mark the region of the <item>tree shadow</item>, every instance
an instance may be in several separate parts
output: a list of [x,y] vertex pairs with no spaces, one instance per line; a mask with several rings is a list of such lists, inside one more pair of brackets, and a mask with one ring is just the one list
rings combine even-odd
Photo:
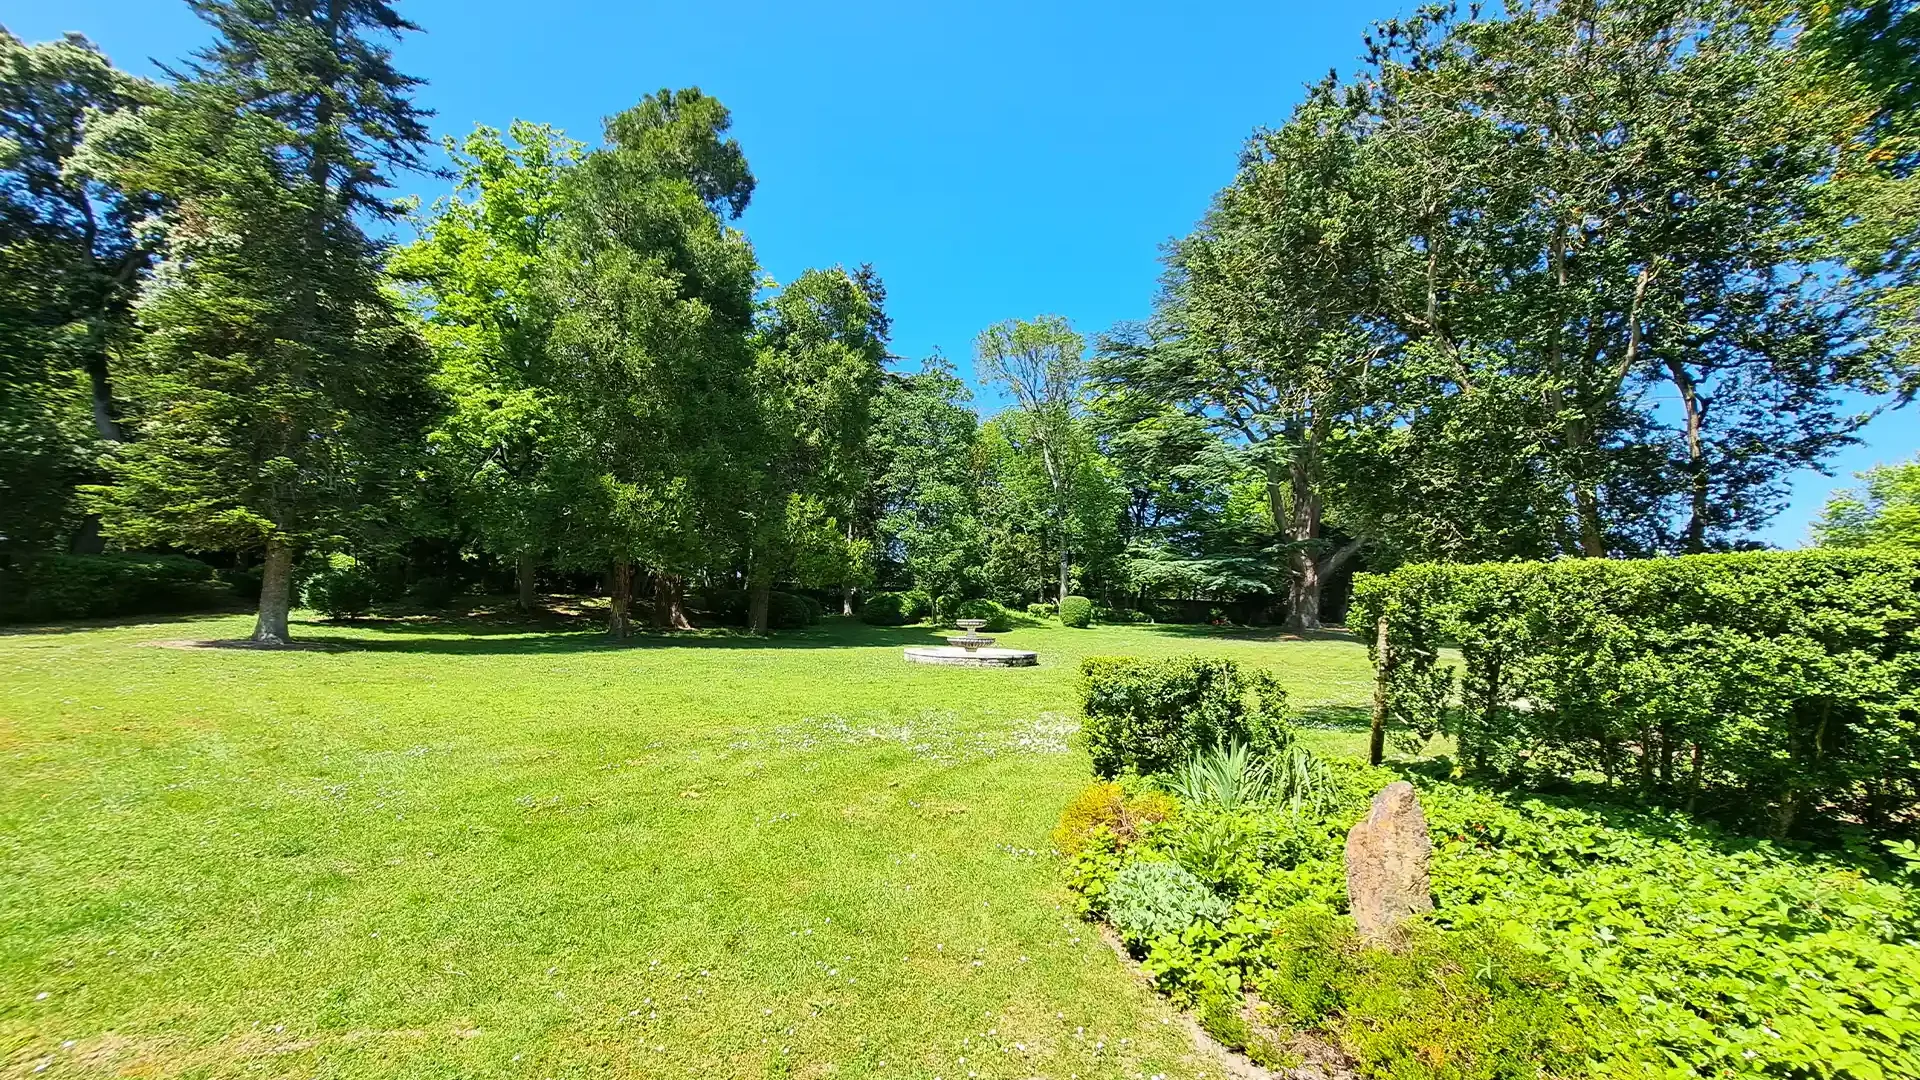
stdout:
[[1227,640],[1269,643],[1312,641],[1354,642],[1359,640],[1344,628],[1331,627],[1301,632],[1288,631],[1280,627],[1222,626],[1204,624],[1151,623],[1147,624],[1124,624],[1162,636],[1200,640]]
[[929,627],[875,627],[834,616],[811,628],[776,631],[769,636],[755,636],[741,629],[727,627],[678,631],[639,629],[626,639],[614,640],[590,620],[572,620],[559,627],[544,627],[538,623],[495,622],[443,617],[314,624],[330,627],[360,626],[378,631],[378,636],[296,632],[296,640],[335,646],[347,651],[457,655],[524,655],[658,649],[833,649],[899,647],[942,643],[941,632]]
[[1295,725],[1314,729],[1350,732],[1368,731],[1371,726],[1371,713],[1368,708],[1357,706],[1331,705],[1317,705],[1300,709],[1295,716]]

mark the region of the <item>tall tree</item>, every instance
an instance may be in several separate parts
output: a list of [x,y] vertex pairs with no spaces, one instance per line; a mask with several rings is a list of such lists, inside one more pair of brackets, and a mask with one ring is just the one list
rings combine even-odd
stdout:
[[553,472],[566,497],[558,535],[563,556],[576,564],[611,566],[610,635],[627,635],[636,566],[652,571],[655,588],[653,618],[660,627],[685,627],[684,582],[737,545],[747,498],[737,477],[751,474],[753,289],[757,267],[750,244],[724,221],[746,207],[754,182],[737,142],[725,137],[731,118],[722,104],[695,89],[661,91],[606,122],[607,143],[570,172],[562,188],[563,207],[546,263],[546,285],[557,313],[548,345],[551,381],[563,425]]
[[[874,401],[882,379],[888,323],[875,298],[854,274],[835,268],[807,271],[767,302],[760,327],[754,381],[761,457],[748,558],[749,627],[758,634],[767,630],[769,593],[776,577],[806,566],[833,579],[806,581],[809,585],[844,584],[865,550],[843,529],[866,482],[866,451]],[[862,275],[870,284],[878,281],[868,271]]]
[[516,120],[505,138],[496,129],[480,128],[459,145],[447,143],[459,179],[456,191],[436,204],[414,243],[393,253],[389,272],[415,288],[447,410],[428,436],[432,459],[450,481],[464,515],[488,550],[515,561],[521,609],[532,610],[537,562],[547,548],[556,507],[550,465],[558,430],[547,350],[554,316],[545,283],[542,260],[560,213],[562,177],[577,162],[580,146],[549,127]]
[[904,570],[915,585],[934,596],[975,594],[983,585],[978,572],[985,555],[979,503],[981,463],[977,447],[979,416],[970,406],[971,393],[950,362],[936,351],[913,372],[888,375],[881,389],[869,438],[870,482],[868,500],[876,525],[880,559]]
[[1019,418],[1003,430],[1010,448],[1035,460],[1046,480],[1047,546],[1054,550],[1058,570],[1056,599],[1069,594],[1076,546],[1088,540],[1079,512],[1088,494],[1081,486],[1094,481],[1089,459],[1094,446],[1085,428],[1084,417],[1089,389],[1084,340],[1063,317],[1048,315],[1032,320],[1010,320],[987,328],[978,335],[975,345],[976,367],[982,378],[1003,388],[1013,400]]
[[[123,438],[111,369],[113,353],[131,346],[133,301],[152,252],[134,226],[153,207],[146,193],[124,191],[76,167],[88,117],[132,111],[153,94],[152,85],[116,70],[92,43],[78,35],[30,46],[0,27],[0,282],[0,490],[0,546],[47,543],[66,522],[73,485],[86,474],[94,443]],[[84,372],[91,439],[67,412],[71,401],[64,376],[75,370]],[[98,550],[97,521],[75,539],[80,550]]]
[[217,39],[187,66],[188,75],[131,123],[104,126],[88,137],[103,176],[164,197],[164,262],[138,313],[148,338],[137,359],[137,437],[108,458],[112,481],[90,493],[110,534],[124,543],[169,543],[198,548],[264,548],[263,584],[254,639],[267,644],[286,641],[294,558],[302,548],[346,532],[385,508],[402,482],[423,406],[424,355],[381,286],[378,246],[361,230],[361,219],[391,217],[397,209],[381,197],[390,168],[418,168],[426,135],[422,112],[408,98],[417,81],[396,71],[384,41],[413,28],[382,0],[192,0]]

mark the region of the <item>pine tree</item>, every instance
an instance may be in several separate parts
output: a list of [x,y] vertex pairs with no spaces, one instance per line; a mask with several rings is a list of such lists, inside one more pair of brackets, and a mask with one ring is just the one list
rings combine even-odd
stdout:
[[380,286],[379,250],[358,221],[390,217],[396,207],[380,198],[388,169],[420,167],[425,114],[408,99],[418,81],[396,72],[381,40],[414,29],[383,0],[193,0],[192,7],[216,32],[217,43],[195,55],[177,85],[139,119],[98,132],[98,155],[125,188],[156,191],[166,198],[164,259],[138,317],[149,338],[138,359],[137,437],[108,460],[113,481],[90,492],[108,532],[123,543],[168,543],[191,548],[264,549],[263,584],[254,641],[285,642],[294,558],[301,549],[352,532],[398,491],[423,401],[423,353]]

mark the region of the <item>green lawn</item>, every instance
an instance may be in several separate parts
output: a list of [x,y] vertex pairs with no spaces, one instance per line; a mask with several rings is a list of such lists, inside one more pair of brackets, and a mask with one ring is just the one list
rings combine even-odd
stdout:
[[879,630],[839,620],[768,642],[711,634],[607,646],[598,634],[444,622],[355,627],[299,624],[295,634],[352,648],[285,653],[153,647],[155,641],[240,637],[250,620],[232,616],[0,635],[0,1075],[527,1076],[1092,1077],[1215,1074],[1169,1011],[1069,912],[1046,836],[1060,808],[1089,777],[1085,754],[1064,744],[1074,722],[1073,672],[1083,654],[1206,652],[1273,667],[1324,729],[1309,736],[1322,749],[1354,752],[1370,685],[1364,649],[1344,639],[1303,642],[1181,628],[1019,629],[1002,640],[1041,652],[1037,669],[969,670],[904,664],[899,647],[932,637],[926,629]]

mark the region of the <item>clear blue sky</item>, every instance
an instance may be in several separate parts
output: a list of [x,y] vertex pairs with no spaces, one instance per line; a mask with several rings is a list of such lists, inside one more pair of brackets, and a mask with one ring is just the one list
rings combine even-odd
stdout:
[[[697,85],[726,103],[760,184],[743,222],[768,272],[785,281],[811,265],[873,263],[887,282],[897,353],[917,358],[939,346],[966,370],[973,334],[997,320],[1058,312],[1087,334],[1148,313],[1161,243],[1188,230],[1232,172],[1239,145],[1255,126],[1282,122],[1307,81],[1353,64],[1366,23],[1411,8],[1412,3],[1007,3],[665,4],[627,0],[400,0],[400,10],[427,30],[399,46],[399,66],[428,80],[420,100],[436,111],[436,133],[461,135],[478,122],[501,127],[516,117],[552,123],[585,141],[598,142],[600,119],[662,86]],[[202,27],[176,0],[0,0],[0,22],[30,42],[75,29],[92,37],[120,67],[146,74],[204,42]],[[1764,538],[1793,547],[1830,489],[1858,468],[1911,456],[1920,445],[1920,411],[1877,421],[1863,445],[1835,460],[1838,481],[1811,472],[1795,478],[1795,502]],[[445,185],[414,176],[400,187],[432,197]]]

